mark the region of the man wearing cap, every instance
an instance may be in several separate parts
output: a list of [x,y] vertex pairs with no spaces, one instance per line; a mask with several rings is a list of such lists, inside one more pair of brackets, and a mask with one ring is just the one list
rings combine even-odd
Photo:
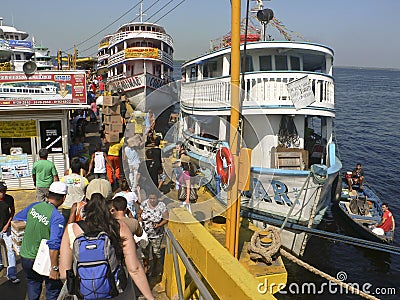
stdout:
[[[39,299],[41,293],[43,280],[46,282],[46,300],[57,299],[62,287],[62,283],[59,277],[59,251],[65,223],[62,214],[58,212],[58,208],[64,201],[69,187],[64,182],[56,181],[50,185],[48,195],[46,201],[38,202],[31,204],[23,210],[15,215],[14,220],[21,220],[26,222],[25,232],[21,247],[20,253],[22,266],[28,283],[28,299]],[[41,239],[46,239],[50,254],[51,266],[49,277],[38,274],[32,268],[40,245]]]
[[58,174],[56,169],[54,163],[48,160],[47,159],[49,153],[47,149],[43,148],[39,150],[39,160],[34,162],[32,170],[32,176],[34,184],[36,188],[36,197],[37,201],[44,201],[49,190],[50,185],[54,182],[59,180]]
[[[14,198],[10,195],[6,194],[7,190],[7,186],[5,182],[1,181],[0,182],[0,237],[2,237],[6,245],[8,262],[7,275],[8,280],[13,283],[18,283],[21,281],[17,277],[16,259],[15,252],[12,247],[11,227],[10,225],[15,213]],[[4,267],[0,260],[0,271]],[[1,261],[1,255],[0,258]]]

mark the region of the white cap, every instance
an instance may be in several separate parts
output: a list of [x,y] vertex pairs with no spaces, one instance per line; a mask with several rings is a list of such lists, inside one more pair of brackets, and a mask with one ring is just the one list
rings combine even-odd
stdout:
[[66,195],[68,190],[68,186],[64,183],[59,181],[56,181],[52,183],[49,188],[49,192],[52,192],[57,194]]
[[89,184],[87,187],[86,192],[86,198],[90,200],[91,196],[95,193],[99,193],[103,195],[103,197],[107,199],[111,199],[112,195],[112,188],[110,182],[105,179],[97,178],[99,179],[93,179]]

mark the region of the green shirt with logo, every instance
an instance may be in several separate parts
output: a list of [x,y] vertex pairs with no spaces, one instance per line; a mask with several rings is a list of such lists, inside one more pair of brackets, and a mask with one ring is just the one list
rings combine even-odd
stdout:
[[21,257],[32,259],[35,259],[42,239],[46,239],[50,250],[55,250],[60,248],[61,240],[64,229],[64,218],[53,205],[47,202],[38,202],[30,205],[22,211],[17,214],[14,219],[26,221],[26,226],[24,236],[21,247],[20,252]]

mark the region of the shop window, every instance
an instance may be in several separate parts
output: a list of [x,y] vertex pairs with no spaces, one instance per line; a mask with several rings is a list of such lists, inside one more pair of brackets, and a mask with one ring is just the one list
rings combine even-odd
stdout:
[[19,147],[22,148],[22,153],[32,154],[31,142],[31,138],[1,138],[1,154],[6,155],[10,155],[10,149]]
[[62,144],[62,140],[61,121],[40,121],[41,148],[46,148],[48,149],[50,153],[62,153],[63,151]]

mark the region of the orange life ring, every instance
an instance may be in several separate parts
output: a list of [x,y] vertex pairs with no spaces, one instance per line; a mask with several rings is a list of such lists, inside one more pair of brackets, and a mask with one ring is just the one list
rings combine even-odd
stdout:
[[[233,159],[232,155],[230,151],[227,147],[222,147],[217,151],[216,156],[216,170],[221,179],[221,182],[225,185],[229,185],[229,183],[230,179],[234,177],[235,173],[235,171]],[[224,165],[223,160],[225,159],[227,167],[227,171],[224,169]]]

